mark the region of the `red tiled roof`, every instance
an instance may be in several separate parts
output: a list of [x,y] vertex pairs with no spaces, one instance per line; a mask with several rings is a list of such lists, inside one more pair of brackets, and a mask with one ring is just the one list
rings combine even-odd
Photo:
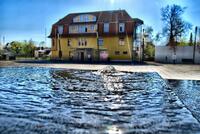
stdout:
[[[61,19],[53,25],[51,35],[48,37],[51,37],[55,35],[55,28],[57,28],[57,26],[62,25],[64,26],[64,30],[69,31],[67,30],[69,25],[76,24],[74,23],[73,22],[73,18],[79,15],[85,14],[89,14],[93,15],[97,17],[97,24],[105,23],[111,23],[126,22],[129,26],[127,27],[132,28],[133,28],[133,23],[143,23],[143,21],[139,19],[135,19],[131,18],[129,14],[124,10],[114,10],[110,11],[102,11],[92,12],[76,13],[69,14],[63,18]],[[116,24],[111,24],[115,27]],[[88,22],[91,23],[95,23],[93,22]],[[130,31],[131,33],[134,31]]]
[[58,21],[59,22],[55,23],[55,25],[68,24],[74,23],[73,22],[73,18],[79,15],[84,14],[89,14],[93,15],[97,17],[97,22],[111,22],[126,21],[133,21],[131,17],[129,15],[125,10],[114,10],[112,11],[104,11],[92,12],[76,13],[69,14],[63,18]]

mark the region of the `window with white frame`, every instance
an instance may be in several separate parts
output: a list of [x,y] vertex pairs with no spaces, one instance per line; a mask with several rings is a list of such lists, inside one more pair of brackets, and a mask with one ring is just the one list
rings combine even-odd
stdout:
[[61,34],[59,35],[63,34],[63,25],[59,25],[61,26],[58,26],[58,34]]
[[97,26],[93,24],[89,25],[73,25],[69,26],[69,33],[95,33],[97,29]]
[[95,22],[97,20],[96,16],[88,14],[81,14],[83,15],[79,15],[73,18],[73,22],[77,23],[78,22]]
[[99,38],[98,41],[98,45],[101,46],[103,45],[103,38]]
[[109,31],[109,23],[104,23],[104,33],[108,33]]
[[119,45],[123,46],[124,44],[125,46],[125,39],[122,37],[120,37],[119,40]]
[[125,24],[123,23],[119,23],[119,32],[121,33],[125,31]]

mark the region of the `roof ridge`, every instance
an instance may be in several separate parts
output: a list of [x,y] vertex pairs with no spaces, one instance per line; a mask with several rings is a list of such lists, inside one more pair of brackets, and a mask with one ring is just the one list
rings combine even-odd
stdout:
[[128,12],[124,9],[120,9],[116,10],[106,10],[100,11],[102,10],[96,11],[82,12],[71,13],[67,15],[72,15],[81,14],[85,14],[94,13],[107,12],[120,12],[118,11],[124,12]]

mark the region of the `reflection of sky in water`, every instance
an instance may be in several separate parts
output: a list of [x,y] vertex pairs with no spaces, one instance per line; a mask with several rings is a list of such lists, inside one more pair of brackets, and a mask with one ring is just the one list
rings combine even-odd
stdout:
[[[198,122],[184,106],[173,91],[173,90],[167,87],[165,81],[160,78],[156,73],[113,73],[108,76],[110,77],[100,75],[96,72],[84,71],[78,71],[55,69],[33,68],[0,68],[0,131],[4,133],[61,133],[135,133],[147,132],[158,133],[194,133],[200,131],[200,127]],[[194,91],[192,87],[187,91],[181,90],[180,94],[190,95],[189,91]],[[110,90],[109,91],[108,85],[117,85]],[[195,87],[199,88],[199,82],[197,82]],[[193,99],[198,101],[198,96]]]

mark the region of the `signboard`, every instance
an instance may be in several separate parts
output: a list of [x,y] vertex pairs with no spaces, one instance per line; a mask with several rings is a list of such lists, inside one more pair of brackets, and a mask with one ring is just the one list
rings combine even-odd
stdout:
[[106,51],[101,51],[100,54],[100,60],[103,61],[107,61],[108,59],[108,52]]

